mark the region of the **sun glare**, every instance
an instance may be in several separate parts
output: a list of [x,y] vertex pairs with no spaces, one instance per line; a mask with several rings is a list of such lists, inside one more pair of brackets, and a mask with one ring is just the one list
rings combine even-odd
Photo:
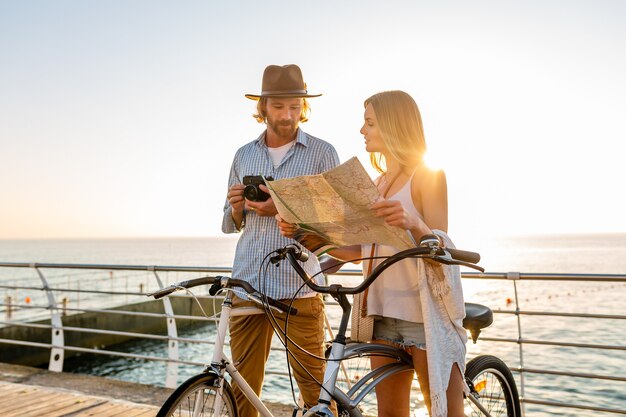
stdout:
[[424,161],[427,166],[431,169],[434,170],[438,170],[443,169],[443,161],[439,154],[435,152],[428,150],[424,156]]

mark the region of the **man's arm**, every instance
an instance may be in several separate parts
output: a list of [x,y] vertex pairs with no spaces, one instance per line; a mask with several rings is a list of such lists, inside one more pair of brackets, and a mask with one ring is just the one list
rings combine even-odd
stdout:
[[236,233],[241,231],[245,224],[244,204],[243,195],[243,190],[244,186],[240,184],[238,172],[238,151],[231,166],[228,183],[228,191],[225,202],[222,226],[223,233]]

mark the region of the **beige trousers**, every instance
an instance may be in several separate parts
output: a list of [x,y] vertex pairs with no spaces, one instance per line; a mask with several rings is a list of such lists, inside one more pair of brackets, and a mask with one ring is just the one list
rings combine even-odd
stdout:
[[[230,317],[230,328],[231,350],[234,365],[259,397],[263,384],[265,365],[270,352],[270,346],[274,332],[268,319],[264,314],[256,315]],[[307,351],[318,357],[324,357],[324,327],[323,302],[320,296],[296,299],[292,306],[297,309],[297,315],[290,315],[287,325],[287,334],[292,341]],[[293,358],[289,356],[289,362],[305,404],[309,408],[317,404],[320,388]],[[290,343],[289,349],[317,381],[322,382],[325,367],[325,363],[304,353]],[[240,417],[256,417],[260,415],[234,383],[234,389]],[[233,308],[247,306],[258,306],[258,304],[233,296]],[[284,333],[286,313],[273,312],[280,327]],[[290,300],[283,300],[288,305]]]

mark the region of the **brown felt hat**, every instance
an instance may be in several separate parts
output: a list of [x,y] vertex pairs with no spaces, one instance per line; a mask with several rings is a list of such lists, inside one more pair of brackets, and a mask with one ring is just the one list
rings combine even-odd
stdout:
[[267,66],[263,74],[262,85],[262,90],[260,95],[250,94],[244,96],[253,100],[258,100],[262,97],[287,98],[301,98],[318,97],[322,94],[308,94],[301,70],[297,65],[292,64],[281,66],[273,65]]

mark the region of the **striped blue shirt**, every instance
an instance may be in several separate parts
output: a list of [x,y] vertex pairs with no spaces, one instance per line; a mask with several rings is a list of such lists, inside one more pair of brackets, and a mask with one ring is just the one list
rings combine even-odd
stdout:
[[[254,212],[244,211],[244,220],[240,231],[238,230],[232,218],[232,208],[226,198],[222,227],[223,233],[233,233],[242,232],[237,244],[232,274],[234,278],[245,280],[257,289],[276,299],[290,299],[304,283],[286,260],[278,268],[272,264],[260,270],[261,262],[269,252],[293,243],[293,240],[281,236],[274,217],[260,217]],[[264,132],[255,140],[243,146],[236,152],[231,168],[228,184],[228,188],[236,184],[242,184],[244,176],[251,175],[272,176],[275,180],[305,175],[312,175],[324,172],[338,165],[339,159],[336,151],[332,145],[298,129],[295,144],[286,154],[280,164],[275,169],[266,145]],[[304,265],[305,271],[312,275],[321,271],[316,256],[310,255],[309,259]],[[298,296],[308,295],[311,291],[306,285],[298,294]],[[322,283],[322,277],[318,276],[318,284]]]

